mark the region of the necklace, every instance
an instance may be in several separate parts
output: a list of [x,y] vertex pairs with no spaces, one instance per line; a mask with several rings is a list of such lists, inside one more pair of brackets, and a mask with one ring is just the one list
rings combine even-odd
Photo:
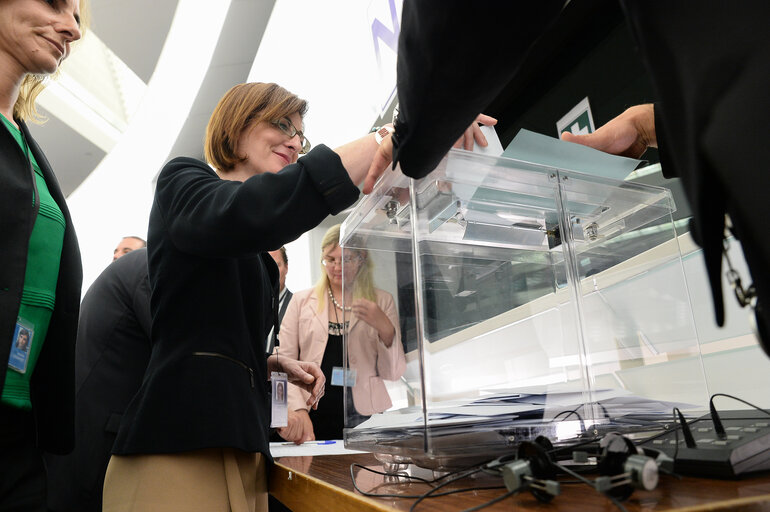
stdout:
[[352,307],[347,307],[343,308],[336,300],[332,292],[331,288],[328,288],[328,294],[335,307],[342,311],[346,311],[348,312],[352,311]]

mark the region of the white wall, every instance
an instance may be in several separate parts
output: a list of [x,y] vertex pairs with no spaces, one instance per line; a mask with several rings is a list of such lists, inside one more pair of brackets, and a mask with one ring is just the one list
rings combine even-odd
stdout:
[[180,0],[169,32],[157,65],[140,106],[119,142],[82,184],[68,197],[68,203],[78,235],[84,270],[83,293],[112,260],[112,251],[123,236],[128,234],[146,238],[150,208],[154,192],[153,178],[158,173],[178,135],[190,109],[207,70],[230,3],[226,0],[208,3],[204,11],[197,0]]

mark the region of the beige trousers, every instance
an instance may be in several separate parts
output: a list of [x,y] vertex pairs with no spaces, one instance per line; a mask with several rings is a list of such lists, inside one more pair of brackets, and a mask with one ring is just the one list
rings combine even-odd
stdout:
[[189,452],[170,454],[112,456],[107,469],[104,487],[103,512],[167,512],[171,511],[200,512],[267,512],[268,508],[266,466],[265,457],[258,453],[249,453],[230,448],[213,448]]

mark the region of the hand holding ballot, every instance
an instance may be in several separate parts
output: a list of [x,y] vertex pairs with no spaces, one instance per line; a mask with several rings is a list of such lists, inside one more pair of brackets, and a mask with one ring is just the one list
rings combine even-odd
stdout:
[[[367,194],[371,193],[375,183],[393,160],[393,137],[390,136],[383,139],[370,167],[364,183],[363,192]],[[497,119],[491,117],[480,113],[476,118],[452,147],[468,150],[473,148],[474,141],[479,145],[483,147],[487,147],[487,142],[486,138],[480,129],[478,125],[493,126],[497,123]],[[396,127],[395,137],[399,136],[397,122]]]
[[480,128],[480,125],[489,126],[493,126],[497,124],[497,119],[491,117],[484,114],[479,114],[474,121],[465,131],[461,137],[457,140],[453,146],[453,148],[461,148],[469,151],[473,149],[474,141],[481,146],[486,147],[488,143]]
[[653,104],[643,104],[631,107],[592,133],[584,135],[575,135],[569,132],[562,133],[562,140],[588,146],[612,154],[633,158],[640,158],[649,147],[657,147],[657,141],[655,127],[654,109]]

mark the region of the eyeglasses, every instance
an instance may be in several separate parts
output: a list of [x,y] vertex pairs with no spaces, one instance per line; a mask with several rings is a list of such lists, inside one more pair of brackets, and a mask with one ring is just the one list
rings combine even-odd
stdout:
[[288,118],[285,117],[278,120],[271,121],[271,123],[287,136],[292,138],[296,135],[299,135],[301,146],[299,153],[305,154],[310,150],[311,146],[309,142],[301,130],[298,130]]
[[328,257],[324,257],[321,262],[325,267],[330,267],[341,264],[344,265],[348,265],[352,263],[358,263],[362,259],[361,256],[355,255],[346,255],[341,258],[342,262],[338,259]]

